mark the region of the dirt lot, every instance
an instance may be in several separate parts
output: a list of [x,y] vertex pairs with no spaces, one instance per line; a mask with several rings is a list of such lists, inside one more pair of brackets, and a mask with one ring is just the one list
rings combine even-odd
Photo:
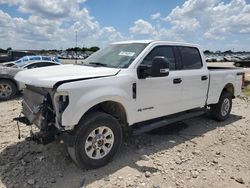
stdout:
[[[20,115],[21,105],[21,96],[16,99],[6,102],[0,102],[0,188],[20,188],[24,187],[33,188],[53,187],[58,188],[108,187],[148,187],[152,188],[163,187],[236,187],[250,187],[250,98],[242,97],[234,100],[233,108],[231,117],[225,122],[217,122],[204,116],[188,120],[165,127],[148,134],[144,134],[138,137],[132,137],[127,139],[113,161],[106,166],[98,169],[88,171],[77,168],[68,156],[63,145],[58,143],[53,143],[46,146],[38,145],[32,142],[26,141],[23,139],[29,135],[30,127],[21,126],[22,139],[18,141],[16,124],[12,119]],[[73,63],[71,61],[63,63]]]
[[[59,188],[100,187],[180,187],[250,187],[250,98],[242,97],[235,100],[231,117],[226,121],[220,123],[210,119],[206,116],[200,117],[171,125],[148,134],[144,134],[138,137],[131,137],[125,142],[120,151],[113,161],[106,166],[98,169],[87,171],[81,170],[74,165],[68,156],[63,145],[56,143],[50,144],[46,146],[36,145],[35,143],[17,139],[17,132],[16,123],[11,120],[20,114],[20,99],[0,103],[0,187],[19,187],[54,187]],[[21,131],[23,138],[29,134],[29,128],[22,126]]]

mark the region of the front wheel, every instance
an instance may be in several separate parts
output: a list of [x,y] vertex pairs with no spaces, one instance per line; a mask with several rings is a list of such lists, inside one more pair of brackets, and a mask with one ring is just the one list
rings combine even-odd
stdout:
[[211,105],[211,113],[212,117],[219,121],[225,121],[229,116],[231,111],[232,105],[232,94],[228,92],[223,92],[220,97],[219,102],[217,104]]
[[82,168],[96,168],[105,165],[113,158],[120,146],[122,142],[122,130],[121,126],[117,120],[112,116],[108,114],[100,112],[95,112],[88,115],[80,121],[79,126],[75,134],[75,141],[74,146],[68,149],[70,155],[75,162]]

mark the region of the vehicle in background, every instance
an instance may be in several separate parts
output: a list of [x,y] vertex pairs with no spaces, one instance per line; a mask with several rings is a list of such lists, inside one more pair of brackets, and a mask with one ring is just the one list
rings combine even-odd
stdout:
[[18,83],[14,78],[14,77],[18,72],[26,69],[30,69],[42,67],[52,66],[56,65],[60,65],[60,63],[52,61],[44,61],[40,60],[38,61],[29,61],[21,63],[18,64],[18,63],[11,66],[9,64],[0,66],[0,101],[5,100],[11,99],[14,96],[25,87],[25,85]]
[[3,56],[0,56],[0,63],[8,62],[17,60],[25,56],[30,55],[35,55],[34,53],[27,51],[23,51],[12,50],[8,51],[7,55]]
[[2,65],[12,67],[10,66],[18,65],[18,67],[19,67],[26,64],[27,62],[38,61],[50,61],[55,62],[61,64],[61,62],[57,57],[49,56],[41,56],[38,55],[34,56],[25,56],[15,61],[3,63]]
[[246,60],[242,60],[234,62],[234,65],[237,67],[250,67],[250,59]]

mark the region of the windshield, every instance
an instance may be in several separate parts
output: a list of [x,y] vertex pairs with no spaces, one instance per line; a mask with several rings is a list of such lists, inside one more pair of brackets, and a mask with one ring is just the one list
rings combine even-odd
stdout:
[[98,51],[89,57],[85,60],[84,59],[83,65],[96,66],[101,66],[117,68],[127,68],[141,52],[147,45],[146,43],[131,43],[127,44],[112,44]]

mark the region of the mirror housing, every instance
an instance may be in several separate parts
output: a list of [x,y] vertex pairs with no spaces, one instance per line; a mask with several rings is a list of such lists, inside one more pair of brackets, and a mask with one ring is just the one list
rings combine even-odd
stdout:
[[152,78],[153,77],[161,77],[168,76],[169,74],[169,63],[167,59],[165,57],[161,56],[157,56],[155,57],[154,58],[152,62],[151,73]]
[[150,76],[151,72],[150,70],[151,70],[150,66],[148,65],[147,65],[141,64],[143,65],[139,65],[137,69],[137,74],[139,79],[145,79],[145,78]]
[[161,56],[157,56],[153,58],[152,65],[146,65],[142,64],[138,67],[137,72],[138,78],[141,79],[145,79],[145,78],[150,76],[153,77],[161,77],[168,76],[169,74],[169,63],[165,57]]

